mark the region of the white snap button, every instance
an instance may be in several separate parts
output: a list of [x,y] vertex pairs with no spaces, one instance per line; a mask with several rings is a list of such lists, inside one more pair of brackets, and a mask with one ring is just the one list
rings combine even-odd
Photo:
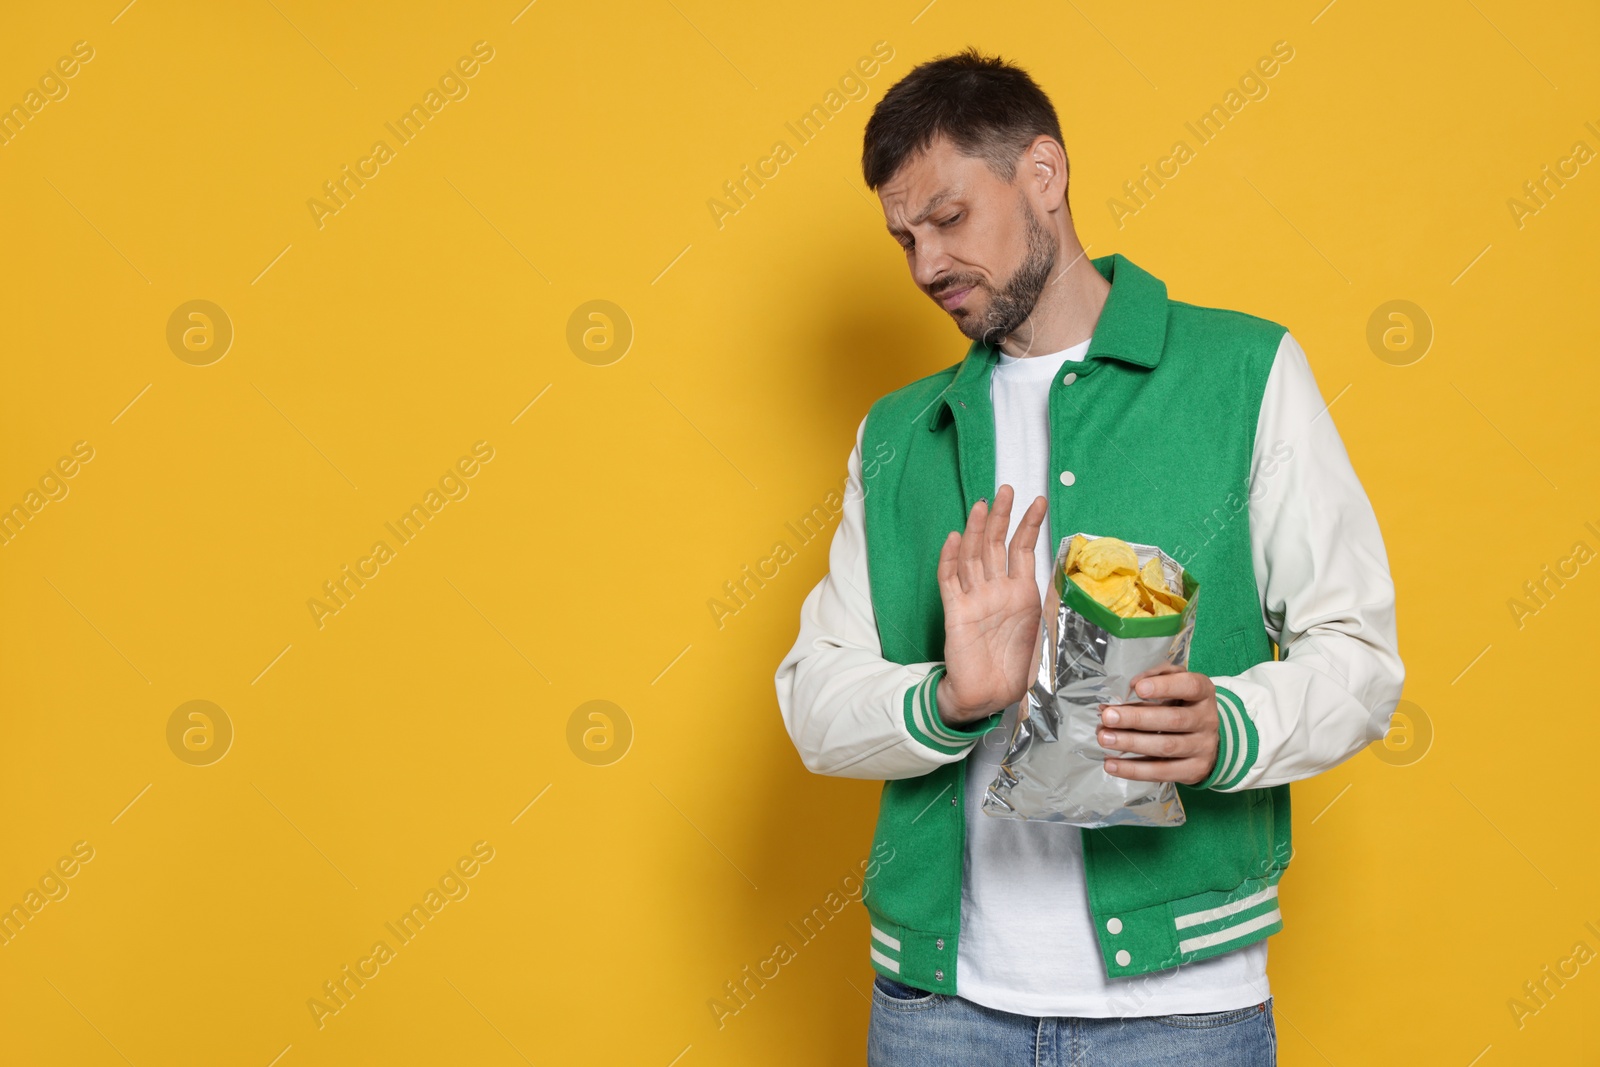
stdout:
[[1060,475],[1060,480],[1063,485],[1070,486],[1074,484],[1075,480],[1075,476],[1073,472],[1069,471],[1063,471]]
[[1130,953],[1126,950],[1119,950],[1115,958],[1118,965],[1125,967],[1129,965],[1131,961]]
[[936,981],[940,982],[944,982],[944,972],[940,969],[935,971],[935,977]]
[[1063,384],[1067,385],[1071,385],[1077,380],[1077,376],[1075,372],[1068,372],[1063,379]]
[[1120,934],[1123,928],[1123,924],[1120,918],[1112,917],[1107,922],[1107,929],[1112,935]]

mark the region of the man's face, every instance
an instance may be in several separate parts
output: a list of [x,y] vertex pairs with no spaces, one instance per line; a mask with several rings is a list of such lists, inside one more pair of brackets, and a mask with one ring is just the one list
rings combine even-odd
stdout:
[[1056,264],[1056,240],[1034,211],[1020,183],[1000,182],[982,160],[962,155],[942,136],[925,152],[910,159],[879,190],[889,231],[906,251],[908,265],[918,286],[950,313],[961,332],[969,338],[997,344],[1027,320]]

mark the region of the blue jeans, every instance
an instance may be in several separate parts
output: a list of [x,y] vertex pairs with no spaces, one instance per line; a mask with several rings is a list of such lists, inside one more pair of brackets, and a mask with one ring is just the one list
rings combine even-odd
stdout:
[[1257,1005],[1217,1013],[1119,1018],[1030,1017],[991,1009],[955,996],[931,993],[875,975],[868,1043],[868,1067],[1188,1067],[1275,1067],[1276,1038],[1271,999]]

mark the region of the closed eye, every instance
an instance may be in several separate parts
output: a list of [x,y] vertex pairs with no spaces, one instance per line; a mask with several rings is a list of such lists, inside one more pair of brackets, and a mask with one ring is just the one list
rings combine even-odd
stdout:
[[[936,223],[941,228],[947,228],[959,222],[964,218],[966,212],[962,211]],[[915,243],[914,237],[896,238],[902,248],[909,251],[914,247]]]

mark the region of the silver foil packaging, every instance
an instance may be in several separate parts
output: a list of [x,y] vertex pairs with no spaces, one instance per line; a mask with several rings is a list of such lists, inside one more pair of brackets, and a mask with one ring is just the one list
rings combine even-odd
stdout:
[[[1104,759],[1125,754],[1105,752],[1097,740],[1101,704],[1146,704],[1131,690],[1135,678],[1148,672],[1187,670],[1200,584],[1159,547],[1129,542],[1142,567],[1153,558],[1159,559],[1169,587],[1188,600],[1181,613],[1147,618],[1119,618],[1065,575],[1069,536],[1059,543],[1050,588],[1045,597],[1039,668],[1026,697],[1017,707],[1006,754],[980,805],[985,814],[996,817],[1053,822],[1095,828],[1121,825],[1178,826],[1186,817],[1174,783],[1133,781],[1107,774]],[[1089,542],[1095,535],[1078,534]]]

